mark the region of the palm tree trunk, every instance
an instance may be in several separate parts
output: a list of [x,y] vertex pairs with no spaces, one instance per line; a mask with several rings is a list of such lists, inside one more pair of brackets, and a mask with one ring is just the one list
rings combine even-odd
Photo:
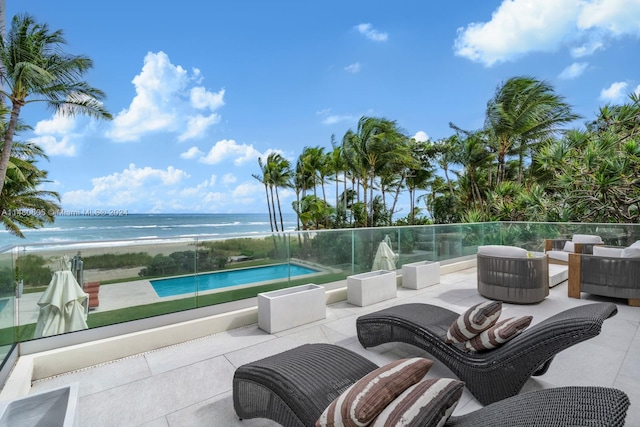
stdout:
[[271,231],[272,232],[274,231],[274,227],[272,217],[270,201],[269,196],[268,187],[266,181],[264,185],[265,187],[266,199],[268,208],[268,212],[269,216]]
[[[0,158],[0,194],[2,194],[12,150],[13,143],[13,139],[18,121],[19,115],[22,105],[22,104],[14,100],[12,103],[12,108],[10,118],[4,137],[4,141]],[[3,110],[5,106],[0,106]],[[0,217],[3,215],[0,211]]]
[[273,185],[271,185],[269,186],[271,194],[272,211],[273,217],[273,221],[275,225],[275,231],[277,232],[279,231],[277,221],[275,203],[275,199],[273,193]]
[[284,231],[283,217],[282,213],[281,206],[279,198],[278,187],[276,187],[275,192],[276,192],[277,204],[279,213],[281,228],[282,231]]

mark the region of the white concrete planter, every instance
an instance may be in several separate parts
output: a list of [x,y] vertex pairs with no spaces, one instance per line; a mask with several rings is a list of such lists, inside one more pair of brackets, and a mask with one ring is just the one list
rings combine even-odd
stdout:
[[79,425],[76,419],[79,383],[72,383],[67,386],[6,401],[0,402],[0,427],[14,427],[49,426],[72,427]]
[[273,291],[258,294],[258,324],[261,329],[271,334],[308,323],[326,318],[326,304],[325,287],[314,284],[307,284],[299,286]]
[[397,294],[397,276],[395,271],[383,270],[377,270],[347,277],[347,299],[348,303],[358,306],[365,306],[390,299],[395,298]]
[[419,289],[437,284],[440,282],[440,263],[432,261],[421,261],[419,262],[404,264],[402,267],[402,285],[404,288],[415,289]]

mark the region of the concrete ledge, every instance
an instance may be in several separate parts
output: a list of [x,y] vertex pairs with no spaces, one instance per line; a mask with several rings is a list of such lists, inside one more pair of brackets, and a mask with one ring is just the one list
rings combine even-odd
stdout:
[[477,265],[477,259],[474,255],[473,258],[468,259],[456,262],[445,264],[441,263],[440,272],[441,275],[452,273],[456,271],[472,268],[475,268]]
[[9,378],[0,393],[0,400],[12,399],[29,393],[32,381],[96,365],[202,337],[229,330],[257,323],[258,319],[258,312],[257,307],[249,308],[157,328],[94,341],[28,355],[20,356]]

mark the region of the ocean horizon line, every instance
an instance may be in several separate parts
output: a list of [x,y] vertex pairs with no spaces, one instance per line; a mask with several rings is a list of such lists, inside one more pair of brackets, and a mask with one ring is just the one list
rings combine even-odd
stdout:
[[[231,235],[252,235],[272,232],[268,213],[260,214],[251,213],[225,214],[187,213],[137,213],[118,216],[71,215],[57,217],[54,222],[35,229],[22,229],[25,238],[17,237],[5,229],[0,230],[0,245],[24,246],[34,244],[63,244],[79,242],[86,242],[129,241],[141,239],[191,239],[209,236],[215,238]],[[285,231],[294,231],[297,224],[296,215],[283,213]]]

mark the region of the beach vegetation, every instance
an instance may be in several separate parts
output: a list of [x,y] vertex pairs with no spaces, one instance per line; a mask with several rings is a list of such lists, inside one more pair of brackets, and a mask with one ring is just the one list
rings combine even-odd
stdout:
[[24,287],[46,287],[50,282],[54,271],[49,266],[49,262],[44,257],[33,254],[25,254],[17,258],[17,271],[19,271],[20,275],[18,279],[23,281]]
[[145,252],[137,252],[135,253],[111,253],[86,256],[82,258],[84,269],[99,269],[104,270],[108,269],[131,268],[148,265],[153,257],[149,254]]
[[[603,105],[594,119],[581,126],[576,124],[582,118],[550,84],[530,76],[515,76],[499,84],[487,103],[483,126],[478,129],[464,129],[451,122],[452,135],[436,140],[418,141],[408,136],[395,121],[384,117],[361,117],[355,130],[347,130],[339,143],[332,134],[332,150],[326,151],[321,147],[305,147],[290,172],[279,170],[279,176],[290,176],[289,182],[276,181],[263,174],[269,186],[295,189],[296,199],[291,206],[298,217],[298,229],[307,230],[404,225],[499,221],[549,221],[640,222],[639,162],[640,146],[640,97],[632,93],[623,105]],[[404,213],[396,206],[400,194],[408,195],[409,209]],[[325,187],[326,182],[334,182],[335,199],[327,199]]]
[[60,195],[56,192],[42,189],[42,184],[49,182],[48,172],[37,167],[38,158],[48,159],[42,148],[34,144],[16,141],[13,146],[13,152],[10,159],[6,176],[5,185],[0,193],[0,221],[6,230],[13,235],[24,238],[21,228],[38,228],[55,220],[54,213],[60,209]]

